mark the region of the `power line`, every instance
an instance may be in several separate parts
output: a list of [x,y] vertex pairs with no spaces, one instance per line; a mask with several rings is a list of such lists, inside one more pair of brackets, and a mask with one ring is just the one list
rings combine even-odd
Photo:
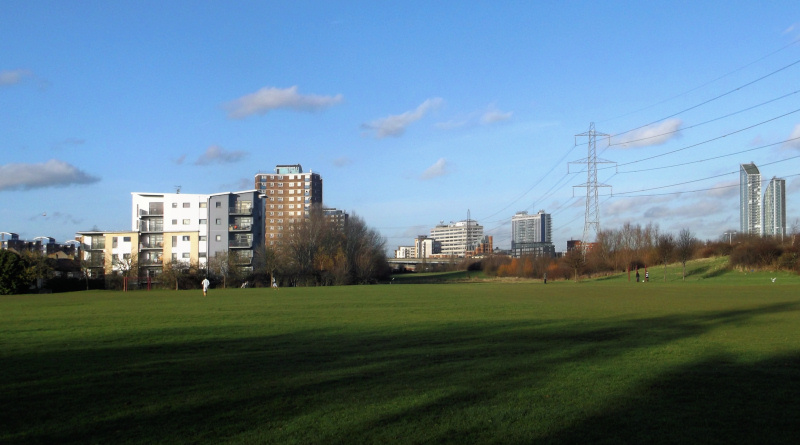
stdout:
[[800,90],[798,90],[756,105],[719,117],[700,123],[686,127],[681,128],[671,131],[652,136],[645,137],[643,138],[608,144],[611,146],[626,145],[632,143],[665,136],[697,127],[733,116],[734,115],[742,113],[779,100],[800,92]]
[[[628,196],[618,197],[624,199],[631,198],[646,197],[650,197],[672,195],[677,195],[687,193],[691,193],[724,189],[736,187],[741,186],[738,184],[734,184],[732,185],[722,186],[700,189],[691,190],[675,192],[671,192],[655,194],[648,194],[642,195]],[[788,175],[782,175],[781,178],[782,179],[798,176],[800,176],[800,173],[796,174]],[[771,179],[762,179],[762,183],[772,180]],[[767,165],[766,163],[761,165]],[[619,196],[613,196],[616,198]]]
[[709,158],[677,164],[667,166],[655,167],[647,169],[634,170],[630,171],[622,171],[614,174],[636,173],[655,170],[665,169],[694,164],[736,155],[775,146],[800,139],[800,136],[790,139],[749,149],[718,156]]
[[618,164],[620,166],[629,165],[653,159],[661,157],[695,147],[724,138],[728,136],[748,130],[784,117],[795,113],[800,112],[800,109],[796,109],[790,112],[789,112],[741,129],[736,130],[726,134],[710,139],[675,150],[637,160]]
[[685,109],[673,114],[656,120],[647,124],[619,133],[612,135],[614,137],[634,131],[679,115],[686,112],[697,108],[717,100],[756,83],[800,63],[799,59],[787,65],[752,81],[707,100],[691,107]]
[[648,106],[611,118],[598,122],[602,123],[614,120],[644,111],[672,100],[698,90],[707,86],[728,76],[740,71],[757,63],[800,42],[800,38],[798,38],[786,45],[770,53],[743,66],[691,89],[678,94]]
[[[739,169],[737,171],[725,173],[708,177],[679,183],[644,189],[632,191],[622,192],[617,193],[614,195],[622,195],[641,192],[666,188],[682,185],[693,183],[715,178],[729,175],[739,173]],[[779,163],[798,158],[800,158],[800,155],[795,156],[772,162],[768,163],[761,164],[762,166],[771,165]]]

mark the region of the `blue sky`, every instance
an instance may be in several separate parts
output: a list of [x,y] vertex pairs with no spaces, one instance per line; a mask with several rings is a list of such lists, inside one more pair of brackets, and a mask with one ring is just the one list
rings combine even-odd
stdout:
[[212,193],[252,188],[254,174],[295,162],[323,175],[325,204],[358,214],[387,238],[388,248],[406,244],[438,223],[466,219],[468,210],[502,248],[510,245],[510,217],[519,210],[551,212],[557,249],[583,234],[585,202],[586,173],[576,161],[587,157],[586,138],[576,138],[594,122],[597,130],[614,137],[598,140],[598,155],[618,166],[599,169],[600,203],[600,228],[655,222],[666,232],[688,228],[705,240],[739,227],[738,167],[741,163],[756,162],[765,178],[786,177],[788,221],[800,219],[800,138],[800,86],[800,9],[795,1],[751,2],[392,2],[170,2],[12,1],[0,10],[0,231],[18,232],[24,239],[50,235],[61,241],[72,239],[77,230],[129,230],[131,192],[157,192]]

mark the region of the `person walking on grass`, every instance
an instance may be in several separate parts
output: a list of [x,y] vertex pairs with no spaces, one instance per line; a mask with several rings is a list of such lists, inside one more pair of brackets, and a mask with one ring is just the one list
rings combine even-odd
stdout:
[[203,294],[205,296],[207,296],[207,292],[210,285],[210,282],[207,277],[200,283],[202,284]]

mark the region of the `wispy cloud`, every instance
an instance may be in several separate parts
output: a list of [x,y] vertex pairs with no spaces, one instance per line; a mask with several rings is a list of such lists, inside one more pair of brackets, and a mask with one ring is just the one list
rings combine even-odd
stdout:
[[30,70],[20,69],[15,70],[4,70],[0,71],[0,86],[7,86],[16,84],[21,82],[24,78],[32,76],[32,72]]
[[402,135],[408,126],[424,117],[428,112],[441,106],[444,101],[440,98],[432,98],[426,100],[414,110],[397,115],[393,115],[383,118],[375,120],[369,123],[362,124],[362,129],[371,130],[375,132],[375,137],[379,139],[389,136],[398,137]]
[[614,145],[623,149],[660,145],[676,137],[679,129],[682,124],[682,120],[678,119],[668,119],[658,124],[649,126],[626,133],[618,140],[613,141]]
[[497,109],[493,106],[490,106],[489,110],[488,110],[481,116],[480,120],[481,124],[486,125],[509,120],[512,116],[514,112],[504,112]]
[[449,167],[447,162],[445,158],[441,158],[427,169],[420,175],[420,179],[427,180],[446,175],[449,171]]
[[22,190],[93,183],[98,182],[100,178],[92,176],[63,161],[52,159],[44,163],[30,164],[21,163],[0,165],[0,191],[11,190]]
[[225,104],[224,108],[228,111],[228,118],[243,119],[255,114],[265,114],[272,110],[283,109],[311,112],[321,110],[343,101],[343,96],[339,94],[332,96],[306,95],[299,94],[297,85],[284,89],[272,87],[266,87],[255,92],[236,99]]
[[478,125],[490,125],[512,119],[513,112],[509,112],[498,110],[494,105],[490,105],[488,108],[482,111],[477,111],[462,115],[447,121],[436,123],[436,127],[443,130],[452,130],[464,127],[474,127]]
[[[212,145],[193,163],[197,165],[224,164],[237,162],[245,158],[249,154],[246,152],[237,150],[229,151],[217,145]],[[179,162],[183,162],[183,158],[179,158]]]
[[800,150],[800,124],[797,124],[790,135],[787,139],[790,140],[784,144],[784,148]]

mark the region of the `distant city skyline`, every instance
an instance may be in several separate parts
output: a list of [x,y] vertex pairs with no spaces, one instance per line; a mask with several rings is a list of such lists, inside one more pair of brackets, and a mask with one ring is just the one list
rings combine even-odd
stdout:
[[600,190],[600,230],[651,222],[672,233],[688,227],[700,239],[715,239],[739,227],[738,165],[751,163],[785,181],[787,231],[800,216],[800,112],[796,79],[800,76],[800,13],[795,2],[742,3],[704,2],[607,2],[596,8],[571,3],[469,4],[450,2],[245,3],[131,2],[13,2],[6,5],[0,64],[0,231],[18,233],[24,240],[47,235],[63,242],[93,227],[106,231],[127,230],[131,192],[204,194],[252,189],[255,176],[282,164],[300,164],[325,178],[324,204],[355,214],[386,237],[387,251],[408,244],[441,221],[476,220],[498,248],[511,248],[511,218],[516,212],[545,210],[551,217],[553,242],[559,251],[583,234],[585,202],[586,171],[576,162],[587,156],[586,140],[574,137],[587,131],[590,123],[611,137],[597,141],[597,156],[617,164],[599,164],[597,182],[611,186]]

